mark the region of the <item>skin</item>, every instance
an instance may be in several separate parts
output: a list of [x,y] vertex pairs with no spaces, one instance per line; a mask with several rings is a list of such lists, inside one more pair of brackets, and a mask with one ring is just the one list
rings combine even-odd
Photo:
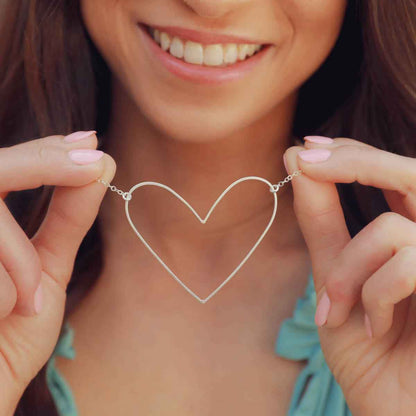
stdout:
[[[103,139],[108,143],[107,151],[118,162],[115,183],[126,188],[143,180],[153,180],[167,184],[188,200],[200,214],[206,213],[221,191],[235,180],[248,174],[269,178],[274,182],[287,176],[281,156],[290,143],[291,127],[299,88],[323,62],[331,50],[338,36],[345,10],[346,1],[303,1],[299,2],[253,1],[141,1],[85,0],[81,2],[83,20],[92,39],[106,60],[113,74],[113,104],[109,128]],[[241,185],[247,192],[232,192],[221,203],[212,222],[196,227],[194,218],[173,198],[168,198],[165,193],[145,189],[151,197],[131,203],[132,218],[137,222],[154,248],[179,275],[192,274],[186,279],[200,294],[208,294],[230,273],[230,264],[238,264],[244,252],[235,250],[235,240],[247,251],[270,217],[273,200],[261,184],[248,182]],[[153,63],[138,34],[136,26],[138,21],[153,22],[218,31],[237,33],[274,44],[272,53],[248,79],[213,87],[183,81]],[[117,272],[133,276],[138,264],[146,271],[140,279],[141,288],[146,288],[146,297],[139,300],[150,305],[183,302],[198,311],[203,310],[185,293],[168,279],[130,230],[120,210],[120,200],[109,194],[103,204],[101,213],[107,250],[106,270],[100,280],[111,294],[110,285],[130,284],[127,278],[122,283],[114,278]],[[281,191],[278,219],[262,244],[266,259],[272,259],[271,253],[283,253],[289,248],[305,252],[305,245],[293,213],[290,185]],[[248,284],[225,292],[216,302],[220,305],[241,304],[241,296],[257,286],[260,266],[268,275],[274,261],[261,259],[261,254],[238,275]],[[163,287],[163,294],[157,291],[156,287]],[[157,272],[161,280],[154,279]]]
[[[8,250],[1,250],[0,301],[0,382],[3,387],[0,413],[10,416],[25,387],[49,357],[56,342],[64,308],[66,288],[78,246],[98,212],[103,229],[105,267],[98,283],[69,318],[75,332],[76,361],[58,359],[57,365],[73,389],[81,414],[151,414],[218,414],[285,414],[301,364],[278,358],[272,348],[281,320],[291,315],[297,297],[302,295],[311,266],[319,301],[326,289],[332,304],[326,325],[319,329],[323,351],[354,415],[411,415],[416,395],[413,381],[416,341],[414,335],[414,257],[416,208],[414,186],[415,160],[376,149],[350,138],[337,138],[329,145],[288,146],[299,86],[323,63],[338,37],[346,1],[253,1],[82,0],[82,14],[88,32],[110,66],[114,77],[113,104],[106,140],[108,153],[98,162],[80,166],[68,160],[68,149],[97,147],[96,135],[68,145],[61,136],[52,136],[0,151],[0,178],[16,178],[0,181],[0,194],[47,184],[57,185],[48,213],[37,234],[28,241],[2,204],[0,225]],[[124,189],[145,179],[166,183],[191,202],[198,213],[205,213],[222,190],[237,178],[250,174],[265,177],[275,183],[299,168],[304,172],[281,190],[277,218],[261,245],[232,281],[203,306],[179,286],[161,267],[140,242],[125,222],[122,199],[94,181],[98,176]],[[224,199],[213,221],[198,229],[192,216],[172,198],[155,191],[131,205],[131,215],[157,252],[201,295],[210,293],[241,259],[242,247],[247,251],[270,217],[272,198],[258,183],[245,183]],[[244,81],[213,87],[191,84],[151,66],[134,24],[140,20],[249,35],[277,45],[274,52]],[[335,183],[356,181],[382,188],[394,213],[381,216],[351,240],[339,204]],[[311,146],[334,149],[329,161],[313,164],[301,160],[297,153]],[[43,310],[32,317],[33,295],[40,281],[43,289]],[[370,317],[374,338],[367,337],[363,321],[364,308]],[[18,268],[24,263],[33,274]],[[288,168],[283,167],[284,154]]]
[[[321,65],[336,42],[345,12],[346,1],[283,2],[269,1],[187,1],[116,1],[89,0],[81,2],[83,20],[91,37],[113,73],[113,103],[109,129],[105,134],[106,150],[118,163],[114,183],[125,189],[143,180],[152,180],[166,184],[185,197],[202,216],[222,191],[235,180],[248,174],[269,178],[275,183],[287,176],[281,155],[289,145],[298,89]],[[107,195],[100,212],[106,249],[106,266],[95,289],[71,317],[70,321],[76,332],[77,363],[59,362],[60,367],[76,390],[77,399],[85,414],[116,411],[121,406],[127,414],[137,407],[137,399],[120,392],[117,398],[101,405],[91,398],[103,391],[118,391],[126,383],[140,393],[140,410],[146,414],[157,407],[159,414],[172,414],[172,403],[176,403],[178,414],[188,413],[191,405],[206,409],[207,414],[216,413],[215,403],[231,412],[273,414],[286,412],[296,376],[304,363],[288,363],[275,356],[273,346],[281,320],[291,315],[296,300],[303,292],[311,266],[305,243],[293,212],[291,189],[289,185],[281,191],[277,219],[256,253],[227,286],[203,307],[170,277],[138,240],[126,222],[119,197]],[[205,297],[217,287],[241,260],[270,218],[273,199],[262,184],[244,182],[224,199],[210,222],[201,226],[175,199],[155,190],[144,190],[148,198],[137,196],[131,203],[131,216],[157,253],[200,297]],[[241,34],[273,45],[273,51],[247,79],[214,87],[181,80],[154,64],[137,33],[137,21]],[[222,362],[227,362],[228,377],[218,383]],[[110,364],[105,368],[90,358],[97,354]],[[243,336],[249,347],[231,348]],[[94,391],[87,387],[92,381],[86,374],[94,374]],[[245,400],[238,400],[242,391],[250,391]],[[134,350],[134,356],[118,353],[127,349]],[[184,351],[183,358],[173,351]],[[158,393],[164,391],[162,404]],[[87,340],[95,338],[94,346]]]
[[[331,302],[325,325],[319,329],[321,344],[328,365],[341,387],[353,415],[412,415],[416,404],[416,391],[414,382],[416,342],[415,331],[416,314],[415,297],[416,277],[414,272],[416,232],[416,194],[414,188],[416,165],[415,159],[390,153],[350,138],[335,138],[334,142],[328,145],[305,143],[306,149],[325,148],[331,151],[330,156],[325,162],[310,163],[301,159],[298,154],[305,147],[295,146],[284,152],[289,171],[300,169],[306,174],[295,178],[293,182],[295,211],[311,256],[318,303],[326,291]],[[384,213],[364,227],[352,240],[347,229],[334,183],[350,183],[354,181],[381,189],[392,211]],[[369,316],[370,327],[365,332],[364,313]]]

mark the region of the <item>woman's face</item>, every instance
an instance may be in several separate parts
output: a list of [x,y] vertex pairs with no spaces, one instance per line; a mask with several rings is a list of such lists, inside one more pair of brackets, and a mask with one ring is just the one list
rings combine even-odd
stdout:
[[[117,79],[133,102],[151,123],[170,137],[179,140],[198,142],[215,140],[232,134],[238,130],[259,121],[285,103],[291,102],[300,86],[321,66],[333,47],[340,31],[348,0],[82,0],[81,7],[84,22],[93,41]],[[172,26],[204,32],[235,35],[259,44],[270,44],[271,46],[252,55],[234,64],[227,63],[226,70],[234,72],[238,65],[256,62],[249,71],[233,79],[215,81],[210,75],[202,81],[195,73],[197,69],[215,71],[225,78],[224,68],[216,67],[225,55],[232,63],[236,53],[243,53],[246,48],[240,44],[216,39],[214,43],[229,44],[226,49],[190,41],[185,35],[177,36],[174,49],[185,58],[172,57],[151,39],[146,37],[138,23],[163,27]],[[162,54],[170,64],[180,61],[179,75],[171,72],[160,58]],[[201,60],[212,60],[213,66],[198,65]],[[190,68],[191,79],[183,77],[184,71]],[[167,35],[162,35],[166,42]]]

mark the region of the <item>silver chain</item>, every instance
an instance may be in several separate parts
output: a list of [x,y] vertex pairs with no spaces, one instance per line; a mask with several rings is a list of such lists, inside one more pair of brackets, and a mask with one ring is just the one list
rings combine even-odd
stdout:
[[[278,192],[281,187],[282,187],[296,176],[300,175],[303,172],[300,170],[298,170],[288,175],[284,180],[280,181],[276,184],[273,184],[271,190],[270,188],[270,192],[274,193]],[[101,179],[97,179],[97,182],[99,182],[103,184],[108,187],[111,191],[116,192],[123,197],[123,199],[127,200],[131,200],[132,196],[129,192],[125,192],[119,189],[114,185],[112,185],[105,181]]]
[[278,184],[274,184],[272,185],[272,189],[270,189],[270,192],[274,193],[279,191],[280,188],[284,186],[284,184],[289,182],[289,181],[293,179],[293,177],[300,175],[302,172],[302,170],[298,170],[290,174],[283,180],[278,182]]
[[129,192],[125,192],[117,188],[116,186],[112,185],[105,181],[101,179],[97,179],[97,182],[99,182],[103,184],[109,188],[112,191],[116,192],[123,197],[123,199],[127,200],[131,200],[132,196]]

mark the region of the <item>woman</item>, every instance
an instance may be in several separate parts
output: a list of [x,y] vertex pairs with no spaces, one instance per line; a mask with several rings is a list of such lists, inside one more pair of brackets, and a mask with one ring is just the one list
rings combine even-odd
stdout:
[[[412,415],[415,409],[415,271],[416,219],[415,163],[416,91],[415,3],[411,0],[386,1],[306,0],[80,0],[9,0],[2,11],[0,46],[0,189],[2,194],[0,245],[0,354],[1,415],[174,415],[251,414],[268,415]],[[203,306],[174,280],[139,240],[124,218],[123,200],[96,179],[115,184],[124,191],[139,182],[150,180],[171,186],[202,215],[230,182],[252,174],[276,183],[298,170],[302,172],[279,190],[277,217],[261,244],[235,277]],[[161,189],[146,187],[137,191],[128,205],[133,222],[173,271],[197,294],[204,297],[220,285],[249,249],[271,216],[273,199],[263,182],[247,181],[234,187],[220,203],[209,223],[199,226],[179,202]]]

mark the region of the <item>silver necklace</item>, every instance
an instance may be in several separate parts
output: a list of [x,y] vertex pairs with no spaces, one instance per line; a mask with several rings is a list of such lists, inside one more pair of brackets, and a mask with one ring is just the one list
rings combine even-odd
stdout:
[[[264,178],[256,176],[249,176],[243,177],[235,181],[226,188],[216,200],[209,210],[205,218],[201,218],[191,205],[181,196],[170,187],[159,182],[147,181],[141,182],[131,187],[129,191],[125,192],[119,189],[115,186],[101,179],[96,180],[103,184],[111,190],[122,196],[125,201],[125,212],[128,222],[135,233],[146,247],[177,282],[189,293],[201,303],[205,303],[221,289],[233,277],[249,258],[270,228],[276,215],[278,204],[277,192],[286,183],[303,172],[299,169],[286,177],[283,181],[273,184]],[[205,224],[213,211],[217,205],[230,189],[239,183],[247,180],[255,180],[260,181],[268,185],[269,191],[273,194],[274,202],[274,208],[270,219],[265,229],[252,247],[239,264],[223,282],[205,298],[201,298],[179,279],[154,250],[149,245],[137,229],[130,216],[129,209],[129,202],[132,198],[133,192],[137,189],[144,186],[155,186],[160,187],[170,192],[188,207],[201,223]]]

